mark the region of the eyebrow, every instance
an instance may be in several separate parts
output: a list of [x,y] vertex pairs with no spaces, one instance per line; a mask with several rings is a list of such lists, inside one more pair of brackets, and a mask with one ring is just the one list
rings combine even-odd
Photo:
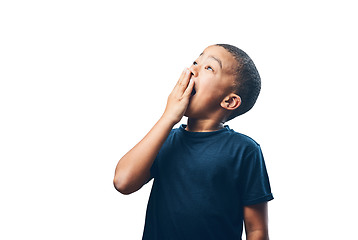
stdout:
[[222,64],[221,60],[213,56],[208,56],[211,58],[215,60],[219,63],[221,70],[222,68]]
[[[210,55],[209,57],[208,55],[208,57],[213,59],[218,62],[218,65],[219,63],[221,70],[222,68],[222,64],[221,60],[215,57]],[[204,53],[203,51],[199,56],[199,57],[203,55]]]

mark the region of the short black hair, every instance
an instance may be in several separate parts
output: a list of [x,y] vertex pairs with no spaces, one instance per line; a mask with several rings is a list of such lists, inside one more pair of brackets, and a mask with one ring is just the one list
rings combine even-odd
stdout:
[[227,44],[215,44],[224,48],[233,55],[237,62],[237,68],[235,69],[236,77],[235,81],[234,90],[235,94],[239,95],[241,99],[241,105],[230,114],[226,121],[230,120],[249,111],[254,105],[259,95],[261,88],[261,79],[257,69],[254,63],[250,57],[242,50],[234,46]]

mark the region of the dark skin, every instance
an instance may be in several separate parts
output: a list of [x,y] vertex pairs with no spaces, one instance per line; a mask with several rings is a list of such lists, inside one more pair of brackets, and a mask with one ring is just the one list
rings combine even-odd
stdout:
[[246,239],[249,240],[267,240],[269,239],[268,230],[268,215],[267,202],[263,202],[265,203],[256,204],[254,205],[244,206],[244,219],[246,235]]
[[[167,105],[162,116],[145,137],[126,154],[120,160],[117,165],[113,182],[116,189],[123,194],[130,194],[140,189],[150,178],[150,169],[159,150],[169,134],[174,125],[180,121],[184,115],[188,117],[187,131],[202,132],[214,131],[222,128],[224,123],[231,111],[239,107],[241,103],[240,97],[232,92],[232,85],[234,81],[234,77],[232,71],[236,62],[232,55],[223,48],[218,46],[210,46],[205,50],[189,69],[185,69],[179,79],[176,85],[168,98]],[[268,240],[267,202],[255,205],[244,206],[243,210],[246,235],[248,240]],[[196,95],[191,96],[195,84]]]

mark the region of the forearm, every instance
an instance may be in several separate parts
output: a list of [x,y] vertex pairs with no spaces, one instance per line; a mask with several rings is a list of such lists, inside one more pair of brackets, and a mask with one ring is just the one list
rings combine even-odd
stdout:
[[114,184],[117,190],[124,194],[129,194],[136,191],[141,188],[150,177],[150,169],[153,163],[155,158],[175,123],[162,116],[159,120],[142,140],[136,145],[126,154],[122,157],[118,163],[115,171]]
[[255,230],[257,231],[247,232],[246,235],[246,239],[249,240],[269,240],[269,237],[267,231],[261,230]]
[[244,207],[244,218],[246,235],[246,239],[249,240],[267,240],[269,239],[268,230],[268,211],[267,202],[257,204]]
[[182,74],[173,90],[168,98],[167,105],[162,117],[160,119],[143,139],[125,155],[121,159],[118,163],[115,171],[114,184],[117,190],[124,194],[129,194],[136,191],[141,188],[150,177],[150,169],[159,151],[169,134],[173,126],[180,121],[184,114],[188,105],[192,90],[194,85],[193,81],[189,81],[190,77],[190,73],[188,69],[185,69]]

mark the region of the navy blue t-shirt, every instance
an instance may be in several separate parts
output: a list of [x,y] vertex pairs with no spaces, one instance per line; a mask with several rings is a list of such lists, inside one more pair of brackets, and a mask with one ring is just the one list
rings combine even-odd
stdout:
[[147,208],[146,219],[143,236],[143,240],[156,240],[215,239],[236,240],[241,239],[243,227],[243,206],[269,201],[273,199],[265,164],[259,144],[250,138],[232,130],[227,126],[220,130],[212,132],[190,132],[185,130],[186,125],[182,125],[177,129],[172,130],[157,156],[151,168],[151,173],[154,180]]

